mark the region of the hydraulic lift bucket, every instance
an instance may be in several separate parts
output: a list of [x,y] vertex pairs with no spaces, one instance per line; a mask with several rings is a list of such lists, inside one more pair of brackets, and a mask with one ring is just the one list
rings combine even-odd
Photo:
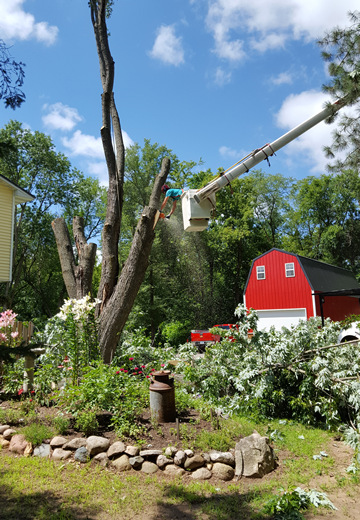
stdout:
[[182,197],[182,208],[184,231],[194,231],[196,232],[205,230],[208,226],[211,215],[215,208],[216,203],[215,198],[215,194],[213,194],[199,203],[195,201],[194,196],[199,190],[187,190]]

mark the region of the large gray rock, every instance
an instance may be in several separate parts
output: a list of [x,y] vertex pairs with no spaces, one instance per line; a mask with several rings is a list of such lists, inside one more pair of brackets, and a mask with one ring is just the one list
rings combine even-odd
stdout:
[[156,460],[156,462],[157,466],[161,469],[164,469],[166,465],[173,464],[173,459],[171,459],[167,457],[164,455],[159,455]]
[[13,435],[10,441],[9,447],[9,451],[19,454],[23,455],[28,445],[28,442],[23,434],[16,434],[14,435]]
[[89,453],[86,447],[82,446],[77,449],[74,454],[74,460],[75,460],[82,463],[87,463],[90,459]]
[[205,467],[201,467],[194,471],[191,475],[192,478],[198,480],[206,480],[211,478],[212,474],[210,470],[209,470]]
[[235,447],[235,475],[238,477],[243,476],[248,477],[259,478],[272,471],[275,467],[275,458],[273,450],[269,444],[269,438],[260,436],[256,431],[253,434],[240,440]]
[[178,450],[177,447],[173,446],[167,446],[165,450],[165,456],[170,457],[174,457]]
[[181,466],[184,464],[187,457],[184,451],[180,450],[178,451],[177,451],[174,457],[174,464],[178,465],[176,466]]
[[150,461],[144,461],[144,462],[141,467],[141,471],[147,474],[152,474],[158,471],[159,470],[158,466],[154,463]]
[[147,450],[141,450],[139,455],[142,457],[146,458],[144,459],[152,458],[156,459],[157,456],[162,454],[163,453],[162,450],[158,450],[154,449],[153,450],[149,449]]
[[144,461],[144,458],[138,455],[137,456],[131,457],[129,458],[129,462],[131,466],[135,469],[139,469],[142,465]]
[[49,458],[50,456],[50,445],[48,444],[42,443],[40,446],[36,447],[35,448],[33,454],[34,456],[39,457],[45,458],[45,457]]
[[93,457],[93,461],[102,466],[105,467],[109,464],[109,458],[108,458],[106,453],[105,452],[101,452]]
[[199,454],[195,454],[193,457],[187,458],[184,464],[184,468],[188,470],[194,470],[200,467],[204,466],[205,462],[204,458]]
[[126,448],[125,444],[121,441],[117,441],[112,444],[109,448],[107,452],[107,455],[109,459],[117,458],[122,454],[124,453]]
[[132,466],[130,465],[128,456],[124,454],[118,458],[112,461],[112,465],[119,471],[127,471],[131,470]]
[[67,450],[72,450],[74,451],[80,448],[85,447],[86,447],[86,439],[81,437],[77,437],[79,438],[75,438],[65,443],[62,447]]
[[187,472],[182,468],[171,464],[166,466],[163,472],[165,474],[172,477],[182,476]]
[[54,452],[53,450],[52,459],[55,460],[65,460],[71,457],[72,453],[70,450],[65,450],[61,448],[55,448]]
[[1,436],[4,432],[5,431],[8,429],[10,429],[10,426],[8,425],[0,425],[0,434]]
[[86,447],[89,453],[90,457],[92,457],[101,452],[106,452],[109,448],[110,444],[109,440],[103,437],[97,436],[91,436],[87,438]]
[[226,464],[231,466],[235,466],[235,459],[234,455],[230,452],[211,451],[209,454],[211,462],[216,463],[221,463]]
[[225,481],[229,481],[233,479],[234,477],[235,472],[233,468],[229,465],[224,463],[215,462],[212,467],[212,472],[213,476],[221,480]]
[[50,442],[50,446],[53,448],[63,447],[67,442],[67,441],[68,440],[61,436],[55,436]]
[[127,455],[131,457],[135,457],[139,455],[140,451],[139,447],[135,446],[128,445],[130,446],[126,446],[125,453]]
[[16,430],[11,428],[9,428],[4,431],[3,432],[3,438],[10,441],[12,436],[16,434]]

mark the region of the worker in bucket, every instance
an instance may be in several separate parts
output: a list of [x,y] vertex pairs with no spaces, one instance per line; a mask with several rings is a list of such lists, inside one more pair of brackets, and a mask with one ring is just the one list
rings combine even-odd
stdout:
[[164,184],[161,189],[162,193],[166,196],[161,206],[160,212],[161,211],[162,212],[170,198],[173,202],[173,204],[169,214],[164,218],[169,219],[174,212],[176,208],[177,202],[181,197],[183,190],[181,189],[175,189],[169,188],[169,186],[165,184]]

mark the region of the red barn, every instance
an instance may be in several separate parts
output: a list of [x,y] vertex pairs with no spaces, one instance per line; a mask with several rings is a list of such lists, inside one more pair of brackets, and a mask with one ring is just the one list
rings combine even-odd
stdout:
[[274,248],[253,260],[244,292],[244,303],[246,307],[256,309],[259,315],[259,329],[268,329],[273,325],[278,330],[283,326],[288,327],[302,319],[307,319],[314,316],[328,317],[335,321],[339,321],[351,314],[360,314],[360,286],[355,277],[350,271],[292,253]]

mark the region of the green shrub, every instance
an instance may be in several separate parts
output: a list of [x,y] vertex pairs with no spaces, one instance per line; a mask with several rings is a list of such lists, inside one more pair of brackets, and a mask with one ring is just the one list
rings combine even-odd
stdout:
[[57,414],[54,418],[53,416],[52,423],[54,428],[57,434],[61,434],[61,435],[65,434],[68,430],[70,426],[70,418],[61,413]]
[[52,429],[45,425],[35,422],[26,426],[21,429],[21,433],[25,436],[26,440],[30,442],[35,446],[40,445],[44,440],[52,437],[54,433]]
[[90,435],[96,433],[99,427],[99,424],[97,419],[95,410],[85,410],[78,413],[75,423],[75,427],[86,435]]

